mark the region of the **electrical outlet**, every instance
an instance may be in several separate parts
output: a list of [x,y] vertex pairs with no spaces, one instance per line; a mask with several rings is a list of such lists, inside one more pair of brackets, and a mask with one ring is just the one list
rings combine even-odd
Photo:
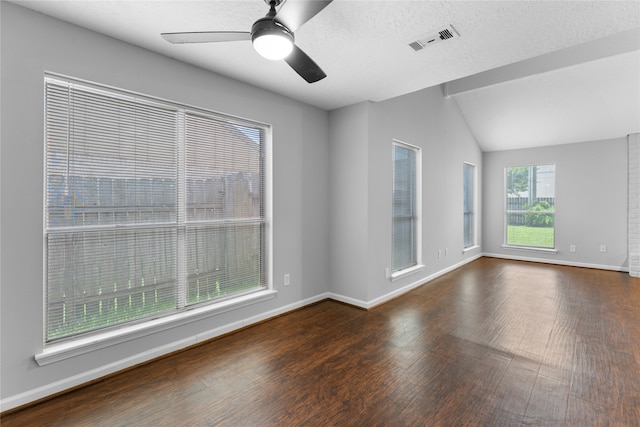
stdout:
[[440,259],[442,255],[442,250],[440,249],[438,249],[437,253],[438,259]]
[[289,275],[288,273],[284,275],[284,286],[289,286],[290,284],[290,273]]
[[386,267],[385,270],[385,278],[390,278],[391,276],[390,272],[390,268],[388,267]]
[[570,252],[575,253],[576,251],[576,245],[572,245],[574,244],[570,245],[569,250]]
[[602,253],[606,253],[607,251],[607,245],[605,244],[601,244],[600,247],[600,252]]

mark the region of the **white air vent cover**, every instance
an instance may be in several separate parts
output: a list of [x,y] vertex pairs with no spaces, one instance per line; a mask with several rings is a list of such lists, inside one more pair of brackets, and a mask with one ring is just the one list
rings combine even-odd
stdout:
[[457,31],[452,25],[447,26],[430,32],[407,44],[415,51],[419,51],[430,45],[455,38],[459,38],[461,36]]

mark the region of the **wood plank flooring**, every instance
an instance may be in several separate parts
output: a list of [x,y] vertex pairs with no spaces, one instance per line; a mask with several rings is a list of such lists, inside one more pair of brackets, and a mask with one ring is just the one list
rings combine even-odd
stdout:
[[640,426],[640,281],[625,273],[482,258],[372,310],[365,311],[328,300],[225,337],[155,361],[2,418],[2,426],[299,426]]

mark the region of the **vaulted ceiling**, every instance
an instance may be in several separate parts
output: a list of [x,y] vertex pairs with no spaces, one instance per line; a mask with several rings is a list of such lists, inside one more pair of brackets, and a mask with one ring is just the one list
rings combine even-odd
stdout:
[[[364,101],[380,101],[447,82],[450,97],[456,100],[482,149],[487,151],[620,137],[640,130],[640,1],[408,1],[336,0],[296,31],[296,43],[324,69],[329,77],[309,85],[282,61],[273,62],[259,56],[248,41],[184,45],[171,45],[160,37],[161,32],[224,30],[249,31],[253,22],[265,15],[268,9],[263,0],[233,1],[202,0],[184,1],[94,0],[90,1],[22,0],[14,3],[203,68],[329,110]],[[426,35],[451,25],[460,36],[430,45],[416,52],[408,44]]]

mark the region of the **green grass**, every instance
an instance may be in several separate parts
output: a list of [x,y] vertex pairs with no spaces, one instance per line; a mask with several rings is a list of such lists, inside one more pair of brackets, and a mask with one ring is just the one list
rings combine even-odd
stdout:
[[50,324],[47,337],[48,342],[69,336],[90,332],[95,330],[117,325],[167,312],[175,309],[176,305],[174,299],[163,301],[154,302],[151,295],[149,299],[153,301],[145,306],[133,306],[126,297],[108,298],[98,302],[100,309],[96,310],[87,309],[87,304],[78,305],[68,304],[63,304],[63,311],[68,312],[63,318],[62,322],[56,325]]
[[[168,295],[159,295],[150,290],[146,292],[141,291],[136,294],[117,296],[106,296],[101,300],[94,301],[92,305],[80,302],[76,304],[61,301],[62,316],[55,325],[51,320],[48,326],[47,340],[52,341],[78,334],[86,333],[105,328],[147,318],[154,317],[177,310],[176,302],[172,293]],[[252,281],[225,287],[220,285],[217,281],[209,287],[201,286],[199,279],[189,284],[188,305],[211,301],[225,296],[242,293],[244,291],[260,287],[259,278]]]
[[546,248],[555,248],[554,235],[554,227],[538,227],[516,226],[509,225],[507,231],[507,245],[524,246]]

